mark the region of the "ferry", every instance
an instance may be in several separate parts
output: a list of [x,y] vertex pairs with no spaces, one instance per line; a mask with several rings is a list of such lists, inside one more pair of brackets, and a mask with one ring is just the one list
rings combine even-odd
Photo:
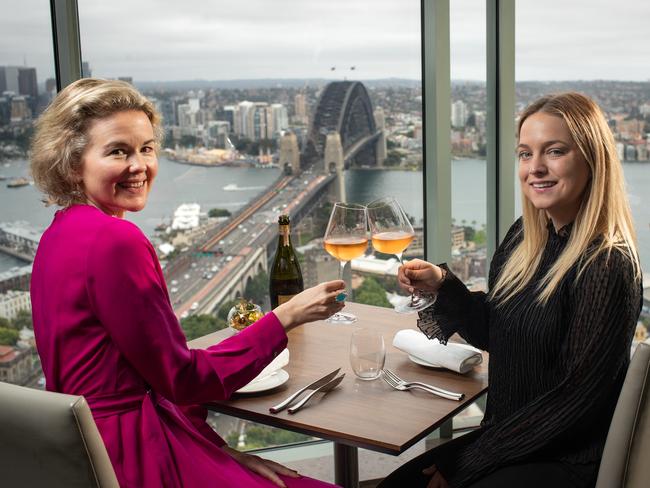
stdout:
[[7,187],[12,188],[16,188],[29,185],[31,183],[28,179],[20,177],[21,178],[16,178],[12,180],[7,183]]
[[235,191],[239,190],[239,189],[238,185],[234,183],[231,183],[221,188],[225,191]]

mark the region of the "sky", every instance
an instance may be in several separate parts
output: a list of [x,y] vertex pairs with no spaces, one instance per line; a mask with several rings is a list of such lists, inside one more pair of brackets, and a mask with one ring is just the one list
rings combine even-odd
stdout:
[[[132,76],[135,81],[214,80],[270,78],[342,78],[357,79],[398,78],[421,79],[420,0],[182,0],[78,0],[82,55],[90,64],[94,76],[105,77]],[[625,10],[620,3],[608,0],[517,0],[516,5],[516,80],[570,80],[611,79],[645,81],[650,79],[648,66],[650,3],[645,0],[625,0]],[[0,65],[35,65],[40,82],[54,74],[48,0],[0,0]],[[450,0],[451,79],[485,80],[485,0]]]

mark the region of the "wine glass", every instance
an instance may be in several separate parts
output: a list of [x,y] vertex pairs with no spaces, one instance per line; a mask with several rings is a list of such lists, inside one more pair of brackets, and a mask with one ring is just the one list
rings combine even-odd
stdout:
[[[368,241],[366,207],[362,205],[337,202],[333,207],[324,239],[324,246],[326,251],[340,262],[339,279],[343,278],[343,270],[347,262],[363,255],[367,248]],[[350,313],[344,312],[338,312],[325,321],[335,324],[350,324],[357,321],[357,317]]]
[[[395,198],[391,197],[384,197],[368,204],[367,209],[373,247],[378,252],[395,255],[403,266],[403,253],[413,240],[415,236],[413,228],[405,213]],[[393,306],[398,313],[409,313],[418,311],[428,307],[434,299],[413,292],[410,297],[400,297],[399,301]]]

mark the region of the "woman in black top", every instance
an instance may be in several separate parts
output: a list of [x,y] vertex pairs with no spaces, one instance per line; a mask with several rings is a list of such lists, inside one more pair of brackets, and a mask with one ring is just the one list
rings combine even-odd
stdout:
[[599,107],[590,99],[576,92],[542,97],[523,112],[518,125],[518,173],[522,190],[523,216],[514,223],[490,262],[489,293],[472,292],[444,265],[437,266],[420,260],[413,260],[400,269],[399,280],[403,287],[438,294],[435,304],[419,314],[418,326],[429,337],[445,342],[456,331],[472,345],[490,352],[489,391],[486,411],[481,428],[424,454],[395,471],[379,486],[426,486],[430,488],[463,487],[588,487],[594,484],[607,432],[629,362],[630,346],[642,301],[641,277],[635,235],[624,186],[623,173],[611,132]]

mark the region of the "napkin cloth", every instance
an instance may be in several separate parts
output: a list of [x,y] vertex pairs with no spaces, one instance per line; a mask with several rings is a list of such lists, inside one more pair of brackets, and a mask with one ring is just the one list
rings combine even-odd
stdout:
[[288,364],[290,356],[289,354],[289,350],[286,348],[271,361],[249,384],[262,380],[266,378],[278,370],[282,368]]
[[411,329],[399,330],[393,339],[393,346],[419,359],[431,364],[431,366],[445,368],[463,374],[469,371],[475,366],[482,362],[482,355],[480,351],[470,346],[450,343],[443,345],[436,339],[428,339],[422,332]]

